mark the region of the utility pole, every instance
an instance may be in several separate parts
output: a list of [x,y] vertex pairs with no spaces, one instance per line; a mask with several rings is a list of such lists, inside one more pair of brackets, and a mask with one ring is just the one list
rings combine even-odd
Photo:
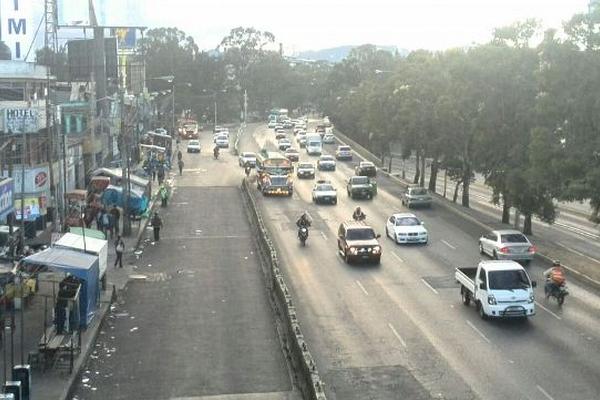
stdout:
[[172,127],[171,136],[174,137],[175,133],[175,79],[173,78],[171,82],[172,84]]
[[126,121],[124,88],[120,88],[121,116],[121,151],[122,173],[121,183],[122,187],[123,207],[123,228],[122,235],[126,237],[131,235],[131,224],[129,212],[129,175],[128,166],[129,164],[128,125]]
[[[57,49],[56,42],[56,4],[54,0],[45,0],[44,20],[45,24],[45,47],[47,51],[51,53],[49,62],[46,68],[46,94],[45,103],[46,125],[46,131],[48,144],[47,149],[47,154],[49,169],[50,199],[50,203],[53,207],[58,207],[60,212],[57,214],[61,215],[61,226],[62,224],[62,202],[56,194],[53,163],[55,154],[54,141],[54,125],[50,123],[52,117],[50,99],[51,92],[50,84],[51,70],[55,64],[55,57]],[[56,224],[54,218],[55,214],[50,216],[52,219],[52,231],[56,231]]]
[[247,117],[247,91],[245,88],[244,93],[244,105],[243,116],[243,120],[244,126],[246,125]]

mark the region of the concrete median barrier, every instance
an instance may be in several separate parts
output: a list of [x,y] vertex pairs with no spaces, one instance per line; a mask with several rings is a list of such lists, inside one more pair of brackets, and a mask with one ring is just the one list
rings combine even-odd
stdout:
[[266,284],[270,293],[270,298],[280,327],[279,332],[283,348],[290,365],[295,385],[299,388],[305,400],[325,400],[326,398],[323,388],[323,383],[321,379],[314,359],[310,353],[309,348],[301,329],[293,299],[280,269],[276,250],[256,203],[250,184],[244,179],[241,188],[248,217],[253,228],[259,253],[261,257]]

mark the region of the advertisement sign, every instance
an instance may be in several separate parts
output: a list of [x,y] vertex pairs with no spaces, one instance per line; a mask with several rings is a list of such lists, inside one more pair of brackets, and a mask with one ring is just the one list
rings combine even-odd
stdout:
[[4,178],[0,183],[0,219],[4,220],[9,213],[13,211],[14,199],[13,200],[14,186],[14,181],[10,178]]
[[6,134],[34,133],[38,131],[38,112],[36,109],[28,108],[6,108],[4,111],[4,130]]
[[[42,215],[46,215],[46,196],[40,197],[26,197],[24,200],[24,207],[25,221],[34,221]],[[21,220],[21,199],[15,199],[14,203],[15,207],[14,208],[17,220]]]
[[[42,193],[49,190],[49,170],[47,166],[42,167],[28,168],[25,171],[25,193]],[[14,188],[16,193],[21,193],[21,181],[22,175],[20,169],[13,171]],[[8,175],[7,171],[4,171],[4,175]]]

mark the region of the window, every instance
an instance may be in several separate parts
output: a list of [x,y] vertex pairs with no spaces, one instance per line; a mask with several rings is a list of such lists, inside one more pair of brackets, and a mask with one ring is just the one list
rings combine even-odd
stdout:
[[416,218],[412,217],[408,217],[404,218],[400,218],[396,221],[396,225],[399,226],[413,226],[420,225],[420,221]]
[[487,284],[486,274],[484,268],[480,269],[479,278],[482,283]]
[[489,273],[489,285],[490,289],[503,290],[526,289],[530,286],[529,280],[524,270],[509,270],[507,271],[493,271]]
[[521,234],[516,233],[512,234],[502,234],[501,237],[501,242],[504,243],[528,243],[528,242],[527,238],[523,235]]
[[395,223],[395,217],[393,216],[389,218],[389,222],[393,224]]
[[347,231],[347,239],[350,240],[370,240],[375,238],[375,234],[373,230],[371,229],[351,229]]

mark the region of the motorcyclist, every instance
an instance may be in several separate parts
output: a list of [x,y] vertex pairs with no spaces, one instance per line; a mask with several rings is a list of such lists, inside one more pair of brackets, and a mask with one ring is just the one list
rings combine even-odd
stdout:
[[566,284],[566,280],[565,273],[563,268],[558,260],[554,260],[551,267],[549,269],[545,270],[543,274],[546,280],[545,287],[545,294],[547,298],[552,294],[557,292],[560,288]]
[[245,163],[244,168],[244,170],[246,177],[250,177],[249,176],[251,172],[251,168],[252,169],[250,164],[249,163]]
[[310,227],[312,222],[312,219],[306,210],[303,213],[296,222],[296,225],[300,228],[304,227],[306,228]]
[[355,221],[362,221],[366,219],[366,214],[362,211],[360,207],[357,207],[353,213],[353,215],[352,216]]

